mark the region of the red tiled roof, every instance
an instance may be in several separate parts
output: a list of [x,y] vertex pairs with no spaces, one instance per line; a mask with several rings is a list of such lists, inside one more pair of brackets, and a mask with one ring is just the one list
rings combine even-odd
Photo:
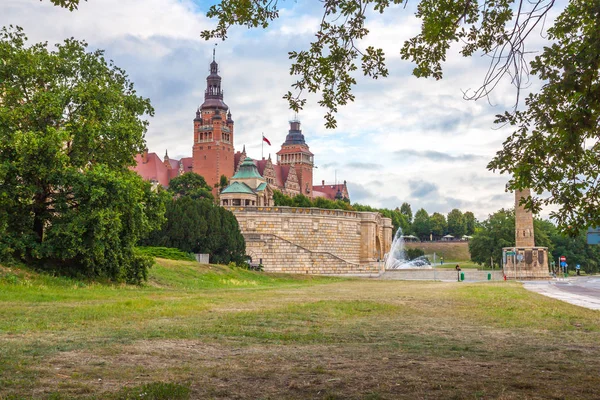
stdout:
[[135,156],[136,166],[132,168],[135,171],[144,179],[150,181],[155,180],[164,187],[168,186],[169,180],[169,173],[167,168],[164,163],[156,153],[148,153],[146,163],[142,162],[142,155],[139,154]]
[[193,158],[191,157],[185,157],[180,160],[181,161],[183,162],[183,167],[184,173],[187,172],[192,172]]
[[[329,198],[327,194],[322,192],[317,191],[313,189],[312,193],[314,198],[315,197]],[[314,186],[313,187],[314,189]]]
[[192,172],[192,157],[186,157],[179,160],[169,158],[170,170],[156,153],[148,153],[146,163],[142,163],[142,155],[139,154],[135,156],[136,166],[132,168],[135,171],[144,179],[149,181],[156,180],[164,187],[168,186],[170,180],[180,175],[179,170],[179,166],[180,162],[183,162],[183,172]]
[[[275,186],[279,187],[279,188],[283,189],[286,181],[289,174],[290,166],[286,165],[272,164],[274,169],[275,175],[276,175]],[[268,161],[266,158],[261,160],[254,160],[254,162],[257,167],[259,174],[264,177],[264,171],[266,167]]]
[[179,160],[171,159],[169,159],[169,163],[170,163],[172,169],[179,169]]
[[237,168],[238,164],[239,166],[240,160],[241,158],[243,153],[239,151],[234,154],[234,168]]
[[260,175],[264,177],[264,170],[266,166],[268,160],[264,159],[260,160],[254,160],[254,162],[257,167],[258,171],[260,174]]
[[324,185],[313,185],[313,196],[320,197],[325,197],[334,200],[339,188],[342,193],[344,193],[345,184],[338,184],[336,185],[326,184]]
[[277,164],[273,165],[275,171],[276,179],[276,186],[281,187],[279,188],[284,188],[289,172],[290,166],[288,165],[282,165]]

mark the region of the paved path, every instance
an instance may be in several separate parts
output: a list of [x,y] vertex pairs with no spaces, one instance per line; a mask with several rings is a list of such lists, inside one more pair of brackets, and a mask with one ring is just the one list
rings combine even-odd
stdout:
[[562,280],[544,281],[524,281],[523,283],[525,288],[532,291],[579,306],[595,310],[600,310],[600,277],[595,276],[591,277],[573,277]]

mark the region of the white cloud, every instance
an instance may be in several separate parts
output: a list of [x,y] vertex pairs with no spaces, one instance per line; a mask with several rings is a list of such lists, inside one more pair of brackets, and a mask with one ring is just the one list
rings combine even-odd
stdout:
[[[512,194],[503,192],[508,177],[488,172],[486,165],[509,133],[509,128],[494,130],[493,117],[514,103],[515,92],[509,83],[502,84],[493,95],[494,108],[484,101],[468,102],[462,99],[462,91],[480,85],[488,65],[485,59],[458,57],[453,47],[442,80],[418,79],[411,75],[413,65],[399,57],[402,42],[417,32],[420,24],[410,8],[395,7],[381,16],[376,13],[368,24],[371,33],[359,46],[375,45],[385,50],[390,77],[374,81],[357,74],[356,101],[339,109],[337,130],[325,130],[323,118],[324,110],[316,104],[317,96],[310,96],[309,103],[300,115],[306,139],[316,159],[315,181],[347,180],[361,202],[377,206],[397,207],[404,201],[410,201],[414,210],[424,207],[430,212],[447,212],[456,207],[473,211],[479,219],[502,207],[512,207]],[[192,0],[92,0],[82,3],[79,10],[72,13],[53,6],[46,0],[3,0],[0,6],[0,25],[23,25],[31,40],[57,42],[71,36],[88,41],[92,48],[105,48],[107,56],[128,72],[140,95],[150,97],[156,109],[147,137],[149,149],[162,155],[167,148],[171,157],[191,155],[193,120],[196,108],[202,101],[213,44],[199,38],[200,31],[214,25]],[[320,20],[320,4],[294,2],[280,12],[281,18],[266,31],[238,28],[231,30],[228,41],[218,43],[217,58],[220,64],[226,103],[230,106],[235,122],[235,141],[237,150],[244,145],[252,157],[260,157],[262,132],[274,145],[265,147],[265,156],[274,155],[285,138],[292,114],[282,97],[296,79],[289,75],[288,51],[306,49]],[[539,47],[544,41],[535,37],[534,45]],[[205,11],[208,5],[200,3]]]

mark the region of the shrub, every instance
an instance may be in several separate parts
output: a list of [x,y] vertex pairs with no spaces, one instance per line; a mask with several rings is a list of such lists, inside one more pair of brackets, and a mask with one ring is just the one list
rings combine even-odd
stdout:
[[187,253],[175,248],[161,247],[152,247],[138,247],[138,251],[142,254],[153,257],[160,258],[175,260],[185,260],[194,261],[196,260],[195,256],[191,253]]

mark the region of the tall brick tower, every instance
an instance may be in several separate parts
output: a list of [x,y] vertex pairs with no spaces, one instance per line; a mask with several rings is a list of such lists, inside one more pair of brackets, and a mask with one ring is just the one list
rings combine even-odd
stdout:
[[306,143],[300,127],[300,121],[297,119],[290,121],[290,129],[285,141],[282,145],[281,149],[277,154],[277,162],[281,165],[288,165],[295,168],[300,187],[300,193],[311,198],[313,197],[312,189],[313,181],[314,155],[309,151],[309,147]]
[[223,100],[223,92],[221,88],[221,78],[218,74],[218,65],[215,60],[215,54],[213,49],[213,60],[210,66],[210,74],[207,78],[207,87],[205,91],[204,102],[197,110],[194,122],[194,139],[192,160],[192,170],[205,178],[206,182],[212,187],[219,182],[221,175],[225,175],[229,179],[234,173],[234,123],[226,105]]
[[534,232],[533,215],[530,210],[525,209],[524,205],[520,205],[521,199],[527,199],[530,195],[530,189],[526,189],[515,191],[515,233],[516,247],[535,247]]

